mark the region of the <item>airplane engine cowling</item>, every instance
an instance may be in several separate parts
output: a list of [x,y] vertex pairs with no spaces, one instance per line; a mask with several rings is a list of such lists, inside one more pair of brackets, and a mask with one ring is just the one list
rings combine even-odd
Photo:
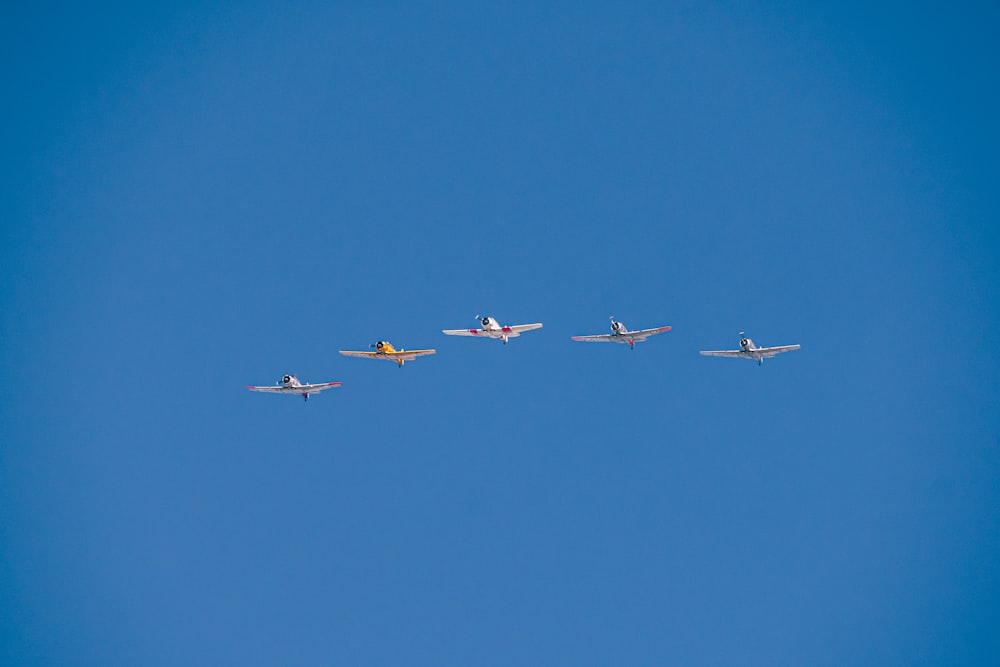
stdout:
[[288,375],[284,375],[282,378],[282,384],[286,385],[290,385],[292,381],[292,376]]
[[483,317],[481,321],[482,325],[486,328],[489,324],[489,318],[487,317]]

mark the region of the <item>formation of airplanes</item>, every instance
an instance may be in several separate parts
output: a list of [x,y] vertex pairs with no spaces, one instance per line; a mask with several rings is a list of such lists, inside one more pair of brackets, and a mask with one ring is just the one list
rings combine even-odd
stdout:
[[[542,323],[511,325],[501,325],[494,317],[477,315],[481,328],[441,330],[447,335],[500,339],[505,345],[510,338],[518,337],[523,333],[542,328]],[[633,350],[636,343],[645,341],[650,337],[672,330],[669,325],[631,331],[621,322],[610,316],[611,332],[606,334],[571,336],[572,341],[585,342],[609,342],[626,344]],[[398,350],[388,341],[380,340],[370,345],[370,351],[339,350],[340,355],[353,357],[394,361],[401,368],[406,361],[411,361],[419,357],[436,354],[436,349]],[[765,358],[772,358],[778,354],[800,349],[799,344],[770,347],[759,347],[741,331],[738,350],[703,350],[699,353],[705,356],[755,359],[760,366]],[[307,401],[310,396],[331,388],[343,385],[338,381],[315,384],[302,383],[294,375],[286,374],[273,386],[247,386],[248,390],[269,393],[300,395]]]

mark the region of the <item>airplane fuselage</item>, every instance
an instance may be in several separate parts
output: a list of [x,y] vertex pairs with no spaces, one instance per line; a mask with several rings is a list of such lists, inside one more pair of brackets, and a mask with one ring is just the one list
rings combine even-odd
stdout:
[[489,317],[482,317],[480,321],[483,329],[477,330],[470,329],[470,332],[487,337],[501,340],[506,344],[513,329],[508,326],[503,326],[499,324],[495,318]]
[[[397,351],[391,343],[387,341],[377,341],[374,346],[377,354],[387,357],[391,354],[396,353]],[[405,361],[403,358],[393,358],[389,358],[396,363],[400,368],[404,365]],[[398,352],[403,352],[406,350],[400,349]]]
[[621,340],[616,342],[627,343],[631,349],[634,349],[636,340],[629,335],[631,333],[624,324],[611,318],[611,334],[617,338],[621,338]]
[[749,337],[743,337],[740,341],[740,352],[747,357],[756,360],[760,366],[765,357],[757,350],[759,349]]
[[397,351],[392,344],[387,341],[377,341],[375,344],[375,349],[378,354],[386,354],[393,353]]

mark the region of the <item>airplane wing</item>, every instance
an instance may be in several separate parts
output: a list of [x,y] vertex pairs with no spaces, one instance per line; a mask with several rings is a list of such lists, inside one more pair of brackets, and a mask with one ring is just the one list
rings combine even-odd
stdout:
[[745,356],[741,350],[725,350],[721,351],[700,351],[700,354],[705,356],[720,357],[738,357]]
[[630,337],[638,341],[643,340],[650,336],[656,335],[671,330],[672,326],[664,326],[662,327],[658,327],[636,331],[631,331],[625,334],[624,337]]
[[393,360],[397,360],[401,359],[405,361],[412,361],[418,357],[436,354],[436,350],[432,349],[424,349],[422,350],[407,350],[397,351],[389,353],[385,353],[385,355]]
[[338,381],[337,382],[333,382],[313,384],[304,384],[294,388],[294,391],[289,393],[304,394],[316,394],[324,390],[331,388],[340,387],[342,383]]
[[443,333],[447,335],[462,336],[476,336],[483,335],[484,331],[481,329],[459,329],[457,330],[443,330]]
[[342,350],[338,352],[342,355],[350,357],[369,358],[375,358],[379,356],[377,352],[363,351],[346,351]]
[[459,336],[473,336],[482,335],[483,330],[479,329],[458,329],[456,330],[442,330],[444,334],[448,335]]
[[616,337],[611,334],[604,334],[600,335],[573,336],[570,338],[574,341],[583,342],[616,342]]
[[771,347],[767,348],[759,348],[753,351],[765,358],[770,358],[780,353],[796,350],[800,349],[800,345],[796,344],[795,345]]
[[543,328],[543,323],[534,323],[532,324],[505,326],[501,327],[501,330],[506,334],[511,337],[520,335],[520,333],[532,330]]
[[282,393],[287,391],[286,387],[274,385],[272,386],[247,386],[246,388],[252,391],[272,393]]

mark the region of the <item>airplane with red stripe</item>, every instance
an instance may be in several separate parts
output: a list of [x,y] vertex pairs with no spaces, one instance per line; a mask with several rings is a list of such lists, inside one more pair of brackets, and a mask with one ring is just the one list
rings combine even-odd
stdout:
[[543,328],[543,323],[538,323],[507,326],[499,324],[494,317],[477,317],[481,322],[482,328],[447,330],[443,330],[444,335],[469,336],[498,339],[502,340],[505,345],[510,338],[516,337],[527,331]]
[[580,342],[611,342],[628,344],[630,349],[634,349],[635,343],[646,341],[648,337],[672,330],[672,326],[664,326],[634,331],[629,331],[623,323],[615,320],[611,315],[611,334],[579,336],[571,336],[572,340]]

